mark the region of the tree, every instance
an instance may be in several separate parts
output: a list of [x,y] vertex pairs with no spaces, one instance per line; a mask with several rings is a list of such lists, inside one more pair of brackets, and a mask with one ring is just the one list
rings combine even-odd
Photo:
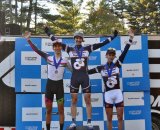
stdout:
[[80,28],[80,24],[79,24],[81,20],[80,8],[83,1],[79,1],[78,3],[73,3],[73,1],[71,0],[60,0],[56,2],[58,8],[57,9],[59,13],[59,15],[52,16],[50,15],[48,20],[48,24],[53,28],[55,33],[58,34],[62,34],[69,35],[73,34],[74,31],[79,29]]
[[[120,14],[125,17],[123,18],[126,19],[127,19],[128,23],[129,26],[136,29],[137,33],[152,33],[154,32],[159,33],[160,31],[159,25],[160,23],[160,4],[159,0],[129,0],[126,2],[126,6],[122,7],[124,8],[124,12]],[[119,7],[116,6],[118,4],[115,4],[115,8],[115,12],[119,12]],[[121,15],[118,14],[117,16],[120,18],[121,18]],[[119,0],[119,2],[122,2],[122,0]]]
[[89,5],[91,9],[87,20],[83,22],[82,26],[83,26],[84,29],[87,34],[112,34],[114,29],[116,29],[122,32],[125,32],[125,27],[124,29],[123,23],[121,24],[117,17],[112,13],[108,5],[105,0],[102,0],[97,9],[93,6],[95,6],[95,1],[90,1],[88,5]]

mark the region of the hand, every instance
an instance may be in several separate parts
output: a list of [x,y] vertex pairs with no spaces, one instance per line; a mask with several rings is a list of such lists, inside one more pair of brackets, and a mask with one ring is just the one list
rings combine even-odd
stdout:
[[47,24],[44,24],[43,27],[45,28],[49,28]]
[[118,34],[118,31],[116,30],[114,30],[114,36],[115,38]]
[[23,33],[22,36],[28,40],[30,39],[31,33],[32,32],[25,31],[24,35]]
[[47,24],[44,24],[44,27],[43,25],[45,33],[48,33],[49,32],[49,28]]
[[128,35],[129,35],[131,40],[133,40],[134,36],[134,31],[135,30],[131,29],[128,31]]

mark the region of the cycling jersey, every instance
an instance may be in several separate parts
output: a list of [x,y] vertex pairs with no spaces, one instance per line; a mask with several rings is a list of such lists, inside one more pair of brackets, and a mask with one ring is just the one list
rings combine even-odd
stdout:
[[[109,43],[116,37],[116,35],[114,36],[109,38],[100,43],[92,44],[94,45],[89,45],[84,47],[81,45],[75,45],[75,47],[70,47],[65,44],[62,43],[62,49],[68,53],[71,60],[71,63],[73,71],[71,79],[71,83],[70,92],[72,93],[76,93],[80,90],[79,89],[80,84],[84,93],[89,92],[90,94],[91,88],[90,90],[89,77],[87,72],[88,70],[88,58],[91,52]],[[45,31],[49,37],[50,37],[52,41],[56,40],[56,38],[50,33],[48,28],[46,26]]]
[[[119,70],[121,66],[121,63],[123,63],[123,61],[130,46],[130,44],[126,44],[126,45],[123,52],[122,53],[117,61],[114,64],[113,62],[109,64],[109,63],[104,64],[106,65],[97,66],[97,67],[92,69],[88,71],[88,74],[101,73],[101,77],[102,76],[105,88],[105,91],[109,91],[115,89],[120,89],[119,76]],[[109,72],[111,72],[110,76],[109,73]]]

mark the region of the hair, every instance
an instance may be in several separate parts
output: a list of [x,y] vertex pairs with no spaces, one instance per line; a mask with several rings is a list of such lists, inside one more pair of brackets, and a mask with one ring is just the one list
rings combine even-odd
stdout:
[[62,43],[58,41],[57,41],[52,44],[53,48],[55,45],[59,45],[62,46]]

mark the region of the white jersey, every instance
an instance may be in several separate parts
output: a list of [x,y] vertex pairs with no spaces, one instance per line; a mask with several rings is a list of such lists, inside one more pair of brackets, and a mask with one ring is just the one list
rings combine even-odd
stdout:
[[[70,64],[67,59],[66,59],[62,57],[62,59],[57,69],[56,68],[54,64],[54,56],[52,56],[38,49],[31,41],[32,40],[28,40],[28,42],[33,50],[47,61],[48,65],[48,71],[47,69],[48,73],[48,78],[51,80],[58,81],[56,80],[61,80],[63,79],[64,71],[65,67],[67,67],[71,72],[72,70],[72,68]],[[61,58],[57,59],[56,58],[56,63],[58,63],[58,62],[60,59]]]
[[[65,68],[66,66],[69,70],[71,68],[70,64],[67,59],[66,59],[62,57],[62,59],[60,63],[60,64],[56,70],[56,68],[54,64],[53,56],[48,56],[47,60],[48,62],[48,71],[47,69],[48,73],[48,78],[55,81],[60,80],[64,79],[63,78]],[[56,59],[56,63],[57,62],[61,59],[59,58],[60,59]]]

